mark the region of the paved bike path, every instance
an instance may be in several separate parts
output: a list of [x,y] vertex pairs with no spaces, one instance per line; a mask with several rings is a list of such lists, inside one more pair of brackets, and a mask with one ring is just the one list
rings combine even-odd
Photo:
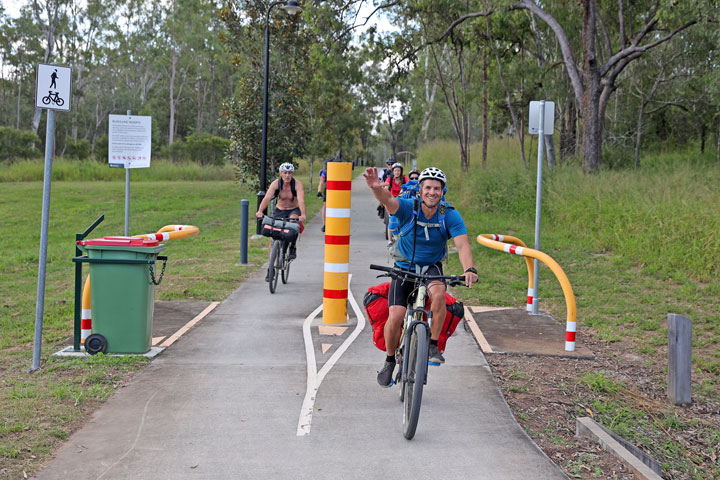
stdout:
[[[365,479],[397,477],[421,479],[455,478],[522,479],[532,478],[561,479],[568,478],[543,454],[514,421],[474,340],[461,327],[448,342],[445,365],[431,368],[424,394],[418,429],[413,441],[403,439],[401,429],[402,405],[398,398],[398,388],[380,389],[374,379],[385,355],[372,345],[369,323],[350,344],[359,320],[349,304],[349,322],[342,335],[319,335],[322,314],[312,315],[322,303],[323,238],[318,217],[309,224],[298,245],[298,258],[292,266],[288,285],[279,283],[276,294],[270,296],[262,269],[244,283],[209,316],[156,359],[128,385],[117,392],[59,451],[56,459],[37,477],[45,480],[81,475],[85,479]],[[388,264],[381,224],[375,214],[375,202],[361,177],[353,181],[351,235],[351,291],[359,304],[367,287],[380,282],[367,267],[369,263]],[[325,366],[332,364],[315,393],[306,396],[308,376]],[[309,369],[302,324],[309,324],[317,367]],[[300,418],[312,420],[299,435]],[[312,416],[300,410],[311,400]]]

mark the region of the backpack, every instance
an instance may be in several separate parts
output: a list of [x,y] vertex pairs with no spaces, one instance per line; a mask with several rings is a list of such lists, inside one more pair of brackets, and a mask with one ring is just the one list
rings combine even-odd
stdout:
[[405,198],[409,199],[412,198],[419,197],[419,182],[416,180],[409,180],[401,186],[401,192],[399,196],[401,198]]
[[[411,232],[415,232],[415,225],[424,226],[426,239],[429,239],[428,228],[440,228],[442,236],[448,240],[451,238],[445,224],[445,218],[447,209],[453,207],[442,198],[438,208],[438,223],[420,222],[418,220],[420,205],[419,197],[413,197],[413,214],[412,219],[400,227],[397,217],[391,215],[388,225],[390,232],[393,236],[392,244],[388,247],[391,257],[396,261],[401,261],[410,262],[411,260],[406,258],[399,249],[400,238]],[[443,258],[447,257],[447,247],[445,247],[445,254]]]
[[[385,282],[379,285],[370,287],[366,293],[363,300],[363,304],[373,331],[372,336],[373,344],[380,350],[385,351],[386,347],[384,337],[384,327],[389,315],[388,294],[390,286],[390,282]],[[446,344],[448,339],[455,331],[459,323],[464,317],[464,307],[462,302],[456,301],[458,300],[447,292],[445,296],[446,304],[446,314],[443,327],[438,340],[438,349],[442,354],[445,350]],[[426,302],[425,309],[429,308],[430,302],[429,297]]]
[[[279,183],[278,184],[278,189],[276,190],[273,198],[277,198],[282,190],[284,185],[282,177],[281,177],[279,178],[278,179]],[[294,200],[297,196],[297,193],[295,185],[295,178],[292,178],[290,184],[291,192]]]

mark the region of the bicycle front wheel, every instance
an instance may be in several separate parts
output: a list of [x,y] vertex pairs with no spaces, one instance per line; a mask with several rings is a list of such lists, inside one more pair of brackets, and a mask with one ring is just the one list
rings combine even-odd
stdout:
[[276,289],[279,274],[278,261],[280,261],[279,265],[282,266],[281,255],[280,240],[273,240],[268,270],[269,274],[269,289],[271,294],[274,294]]
[[405,360],[407,362],[407,382],[405,386],[405,394],[403,416],[403,429],[404,437],[409,440],[413,438],[415,434],[419,418],[423,389],[428,367],[428,353],[429,343],[428,332],[424,325],[416,325],[410,333],[409,350],[406,354]]
[[286,284],[289,277],[290,265],[291,261],[288,258],[287,246],[283,253],[283,267],[281,272],[282,284]]

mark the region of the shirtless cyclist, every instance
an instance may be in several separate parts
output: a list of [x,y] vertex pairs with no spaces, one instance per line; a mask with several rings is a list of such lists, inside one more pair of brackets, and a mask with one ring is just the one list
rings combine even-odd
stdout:
[[[303,185],[300,180],[293,178],[294,172],[294,167],[292,163],[287,162],[280,165],[279,169],[280,177],[272,182],[256,213],[256,218],[263,218],[263,212],[268,206],[273,197],[278,199],[273,214],[273,218],[278,219],[297,219],[301,222],[306,219],[306,210]],[[288,259],[296,259],[296,246],[294,242],[290,246]],[[269,243],[272,244],[272,238]]]

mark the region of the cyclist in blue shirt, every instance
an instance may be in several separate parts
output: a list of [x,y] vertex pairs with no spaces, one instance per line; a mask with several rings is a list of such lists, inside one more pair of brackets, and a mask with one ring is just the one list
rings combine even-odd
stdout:
[[[422,171],[418,179],[420,186],[420,199],[407,199],[393,196],[383,185],[375,168],[368,168],[363,175],[377,200],[385,206],[390,214],[397,216],[402,233],[397,242],[396,266],[405,270],[418,271],[430,275],[443,275],[441,262],[447,254],[447,241],[452,238],[457,249],[468,287],[477,281],[478,276],[473,264],[472,252],[465,225],[460,214],[442,199],[447,181],[445,174],[439,168],[429,167]],[[387,357],[382,369],[378,373],[378,383],[383,387],[391,387],[395,361],[395,352],[399,343],[408,298],[414,286],[412,282],[392,280],[388,296],[389,306],[389,316],[384,329]],[[432,281],[427,284],[433,318],[439,320],[432,323],[429,361],[436,364],[445,363],[437,344],[445,316],[445,299],[446,285],[439,281]]]

